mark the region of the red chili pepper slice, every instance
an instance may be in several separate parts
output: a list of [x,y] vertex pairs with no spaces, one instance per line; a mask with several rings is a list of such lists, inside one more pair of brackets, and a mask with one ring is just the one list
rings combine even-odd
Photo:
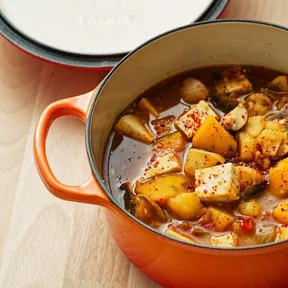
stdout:
[[253,219],[251,218],[242,218],[241,227],[242,228],[244,232],[249,233],[253,232],[253,231],[255,227],[255,223]]

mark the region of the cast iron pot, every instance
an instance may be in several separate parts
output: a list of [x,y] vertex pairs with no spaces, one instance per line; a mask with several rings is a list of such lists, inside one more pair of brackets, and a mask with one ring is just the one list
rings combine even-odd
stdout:
[[[40,174],[48,190],[57,197],[66,200],[99,205],[104,207],[108,224],[120,248],[132,263],[151,278],[167,287],[287,287],[288,279],[288,240],[285,241],[250,247],[226,248],[210,247],[198,244],[189,244],[169,237],[144,224],[128,213],[116,200],[101,176],[102,162],[108,136],[115,121],[125,108],[134,101],[139,94],[165,77],[197,67],[226,64],[242,64],[261,65],[288,73],[288,29],[276,25],[252,21],[224,20],[225,21],[204,22],[180,28],[161,35],[143,44],[124,58],[108,75],[99,87],[93,91],[84,95],[57,101],[45,109],[36,128],[34,143],[35,160]],[[69,186],[59,182],[54,175],[48,163],[45,148],[45,140],[51,124],[56,118],[67,115],[75,117],[86,123],[86,147],[92,173],[90,180],[81,186]]]

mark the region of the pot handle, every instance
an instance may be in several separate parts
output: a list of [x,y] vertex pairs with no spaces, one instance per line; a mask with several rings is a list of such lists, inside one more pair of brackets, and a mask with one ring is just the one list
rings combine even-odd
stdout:
[[102,206],[109,206],[111,203],[108,198],[92,175],[91,175],[89,180],[85,183],[79,186],[71,186],[61,183],[54,175],[48,162],[46,152],[46,140],[51,124],[58,118],[64,116],[72,116],[84,122],[86,122],[88,110],[91,101],[96,91],[94,90],[86,94],[57,101],[49,105],[42,114],[36,128],[34,138],[34,152],[35,162],[42,180],[47,188],[52,194],[61,199],[70,201],[101,205]]

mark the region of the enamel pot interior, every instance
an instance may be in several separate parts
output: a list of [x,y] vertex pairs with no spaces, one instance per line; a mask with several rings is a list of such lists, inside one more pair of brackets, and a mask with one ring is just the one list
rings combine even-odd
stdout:
[[[102,163],[108,137],[114,123],[124,110],[143,92],[154,84],[167,77],[188,70],[201,67],[226,64],[259,65],[288,73],[288,55],[287,51],[288,39],[288,32],[287,28],[265,23],[258,22],[231,20],[204,22],[174,30],[150,40],[129,54],[110,72],[98,90],[91,104],[86,130],[86,141],[88,154],[93,173],[105,192],[113,203],[123,209],[117,198],[109,188],[109,183],[102,182]],[[269,244],[260,246],[275,245],[276,244]]]

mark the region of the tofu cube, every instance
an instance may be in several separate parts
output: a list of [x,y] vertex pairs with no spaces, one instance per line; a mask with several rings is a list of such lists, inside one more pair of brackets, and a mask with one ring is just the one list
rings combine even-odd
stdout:
[[169,153],[159,157],[154,156],[150,159],[149,166],[145,169],[144,174],[145,179],[148,179],[158,175],[167,174],[165,173],[179,172],[183,169],[182,168],[180,161],[177,156],[173,153]]
[[197,169],[201,169],[211,167],[216,165],[225,163],[225,158],[218,154],[210,152],[203,150],[192,148],[191,147],[188,151],[184,168],[185,173],[194,176]]
[[202,169],[198,169],[195,171],[196,187],[195,192],[201,201],[216,201],[227,202],[237,200],[239,199],[240,189],[239,175],[234,165],[230,163],[226,163],[228,164],[224,164]]
[[231,68],[233,69],[228,69],[224,71],[222,75],[224,79],[220,80],[216,85],[217,92],[226,95],[230,97],[238,97],[252,92],[253,88],[252,85],[245,75],[244,75],[240,69],[236,68]]
[[237,235],[229,233],[229,234],[224,235],[220,236],[211,236],[210,239],[210,244],[211,246],[224,247],[236,247],[238,246],[238,242],[239,238]]
[[280,227],[278,231],[279,234],[278,241],[280,241],[288,239],[288,227]]
[[282,132],[265,129],[260,134],[257,139],[258,143],[261,147],[263,155],[268,156],[275,156],[282,142],[282,138],[283,138]]
[[210,107],[205,101],[201,101],[196,105],[194,106],[187,112],[178,119],[176,120],[175,125],[176,128],[187,136],[187,138],[191,139],[195,134],[207,117],[209,115],[218,118],[218,116]]
[[225,83],[225,94],[230,96],[231,97],[236,97],[247,94],[251,92],[252,92],[252,85],[247,78],[243,75],[241,78],[230,80],[226,80]]

